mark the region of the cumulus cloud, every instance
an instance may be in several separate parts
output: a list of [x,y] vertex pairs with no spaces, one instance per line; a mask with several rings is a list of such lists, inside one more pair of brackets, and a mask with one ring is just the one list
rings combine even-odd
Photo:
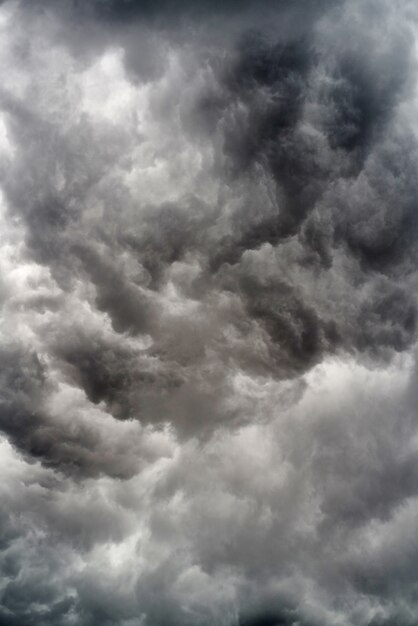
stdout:
[[146,2],[104,0],[44,2],[8,0],[0,5],[0,363],[0,461],[2,468],[0,622],[5,625],[236,626],[412,626],[417,622],[416,563],[418,449],[416,410],[417,240],[417,15],[413,2],[338,1]]

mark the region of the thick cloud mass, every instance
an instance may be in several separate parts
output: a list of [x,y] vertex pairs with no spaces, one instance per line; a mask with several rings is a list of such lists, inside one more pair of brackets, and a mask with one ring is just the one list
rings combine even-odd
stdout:
[[9,626],[415,626],[418,622],[418,422],[417,418],[418,160],[418,14],[413,0],[276,0],[145,2],[130,0],[47,1],[7,0],[0,4],[0,492],[0,625]]

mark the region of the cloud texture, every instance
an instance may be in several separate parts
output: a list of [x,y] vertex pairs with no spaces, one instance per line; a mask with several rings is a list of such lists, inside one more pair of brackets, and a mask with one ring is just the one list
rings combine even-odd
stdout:
[[110,0],[7,0],[0,5],[0,459],[0,623],[9,626],[414,626],[418,619],[418,441],[417,398],[418,177],[417,10],[413,0],[158,1]]

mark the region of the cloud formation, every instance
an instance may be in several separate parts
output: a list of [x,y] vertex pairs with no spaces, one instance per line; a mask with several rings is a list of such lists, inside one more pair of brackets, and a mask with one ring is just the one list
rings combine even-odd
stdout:
[[417,622],[416,567],[418,449],[416,409],[417,243],[417,14],[413,2],[342,1],[144,2],[106,0],[43,2],[8,0],[0,5],[0,307],[0,462],[2,466],[0,622],[6,626],[166,626],[413,626]]

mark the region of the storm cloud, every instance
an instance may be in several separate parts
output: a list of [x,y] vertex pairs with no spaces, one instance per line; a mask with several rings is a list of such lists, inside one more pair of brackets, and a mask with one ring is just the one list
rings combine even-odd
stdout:
[[377,0],[140,2],[132,0],[45,1],[7,0],[0,5],[0,455],[2,474],[0,517],[0,622],[6,626],[393,626],[414,626],[418,621],[417,574],[418,517],[417,324],[418,251],[417,12],[413,2]]

